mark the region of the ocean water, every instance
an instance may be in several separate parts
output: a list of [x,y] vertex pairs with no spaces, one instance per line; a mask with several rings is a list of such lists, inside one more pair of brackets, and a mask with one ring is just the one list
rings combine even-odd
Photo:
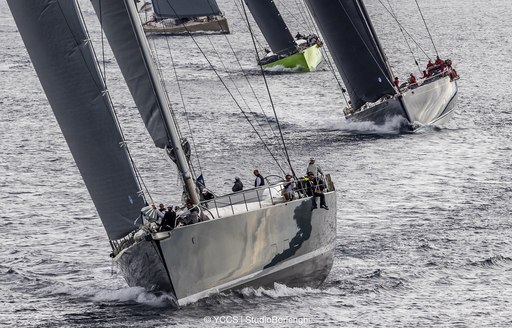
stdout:
[[[437,1],[423,0],[420,4],[441,58],[451,58],[461,77],[457,113],[444,128],[424,127],[415,134],[397,135],[393,123],[380,128],[366,124],[346,124],[342,114],[344,101],[327,63],[314,73],[273,72],[266,76],[294,168],[300,175],[312,155],[333,178],[338,191],[338,233],[334,267],[321,288],[292,288],[277,284],[271,289],[249,289],[217,295],[174,310],[170,305],[169,295],[149,293],[140,288],[128,287],[109,257],[110,247],[105,233],[36,76],[6,3],[0,2],[0,245],[0,326],[21,327],[140,327],[197,326],[432,327],[511,327],[512,275],[512,160],[512,105],[508,77],[512,75],[511,45],[512,22],[507,15],[512,9],[510,0]],[[277,127],[258,68],[254,64],[255,54],[236,1],[218,0],[229,19],[232,34],[226,37],[202,35],[194,37],[259,131],[255,133],[189,37],[152,38],[182,132],[193,140],[195,168],[204,174],[207,186],[220,193],[229,191],[236,175],[250,186],[254,167],[267,175],[283,175],[259,139],[269,142],[274,151]],[[108,47],[102,61],[120,120],[137,165],[155,202],[176,203],[180,200],[176,170],[152,144],[142,126]],[[368,8],[396,75],[404,77],[416,67],[399,29],[378,1],[367,1]],[[414,3],[402,0],[390,2],[403,25],[416,38],[417,44],[410,44],[415,54],[421,46],[431,56],[436,55]],[[293,32],[309,32],[297,0],[276,0]],[[101,34],[89,2],[80,1],[96,49],[101,53]],[[264,111],[260,109],[252,93],[256,93]]]

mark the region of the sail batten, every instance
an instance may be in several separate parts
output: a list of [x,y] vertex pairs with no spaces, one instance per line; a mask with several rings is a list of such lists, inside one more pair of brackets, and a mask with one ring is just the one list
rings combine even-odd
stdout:
[[75,1],[65,0],[8,0],[9,6],[43,88],[75,161],[110,239],[120,239],[136,228],[134,224],[140,213],[140,209],[145,203],[143,198],[139,196],[140,189],[129,157],[125,148],[121,146],[123,139],[113,112],[113,108],[104,84]]
[[316,22],[331,53],[349,94],[353,107],[358,108],[368,102],[374,102],[384,96],[391,95],[395,93],[392,83],[392,77],[384,55],[365,9],[363,2],[359,0],[305,0]]
[[153,11],[154,11],[156,17],[161,18],[172,18],[176,19],[185,18],[194,18],[204,16],[208,16],[221,15],[221,12],[215,0],[152,0]]
[[273,0],[245,0],[245,3],[272,51],[276,54],[283,55],[289,55],[297,52],[297,47],[296,43]]

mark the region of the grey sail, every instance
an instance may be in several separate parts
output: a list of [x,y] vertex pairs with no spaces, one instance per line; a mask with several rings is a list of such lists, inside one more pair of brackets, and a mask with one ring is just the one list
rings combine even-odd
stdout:
[[152,0],[153,10],[156,16],[162,18],[178,18],[197,17],[204,16],[221,15],[221,12],[215,0]]
[[126,148],[122,147],[123,139],[114,115],[113,110],[81,19],[75,1],[65,0],[8,0],[8,4],[14,17],[20,33],[53,111],[110,239],[119,239],[135,229],[134,222],[138,217],[145,201],[139,195],[139,187]]
[[[162,111],[179,170],[182,174],[187,194],[203,214],[201,222],[162,230],[147,222],[128,238],[122,238],[130,231],[144,204],[143,198],[138,198],[138,184],[119,128],[75,2],[68,0],[9,0],[10,6],[45,91],[109,235],[111,242],[113,260],[117,262],[129,286],[141,286],[150,291],[166,291],[180,305],[220,292],[248,287],[273,286],[275,282],[298,286],[318,287],[324,280],[332,267],[336,242],[336,196],[330,177],[326,175],[327,185],[323,209],[314,209],[314,199],[303,192],[297,192],[292,200],[286,201],[281,194],[282,183],[270,185],[258,201],[250,202],[247,196],[258,194],[263,188],[241,191],[244,204],[230,202],[217,206],[220,197],[215,197],[206,207],[195,194],[195,185],[187,166],[186,157],[181,147],[177,128],[166,109]],[[168,104],[161,85],[133,0],[93,0],[114,52],[130,51],[131,42],[124,36],[117,37],[111,33],[118,28],[122,35],[127,34],[139,45],[149,79],[161,104]],[[105,17],[115,20],[117,24],[106,24]],[[180,214],[181,218],[193,214],[191,212]],[[117,20],[124,15],[130,16],[127,20]],[[139,77],[126,71],[124,76]],[[223,199],[229,199],[233,194],[227,194]],[[121,64],[128,70],[126,63]]]
[[284,21],[273,0],[244,0],[258,26],[271,49],[275,53],[281,55],[288,55],[297,52],[297,46],[295,41]]
[[305,0],[325,40],[348,91],[353,107],[358,108],[368,102],[374,102],[383,96],[395,94],[392,82],[392,78],[382,51],[362,1],[358,0]]
[[123,1],[109,1],[93,0],[92,3],[108,39],[120,68],[144,123],[154,142],[157,147],[163,148],[169,144],[169,134],[167,126],[162,115],[162,108],[165,107],[155,94],[154,89],[154,84],[148,71],[147,65],[139,46],[139,40],[135,37],[133,32],[132,23],[128,17],[126,8]]
[[166,148],[172,148],[172,158],[176,163],[181,174],[188,195],[195,203],[199,202],[194,183],[182,144],[176,124],[170,115],[170,101],[153,62],[147,40],[143,30],[135,4],[132,0],[119,0],[113,1],[91,0],[106,36],[116,59],[145,124],[157,147]]

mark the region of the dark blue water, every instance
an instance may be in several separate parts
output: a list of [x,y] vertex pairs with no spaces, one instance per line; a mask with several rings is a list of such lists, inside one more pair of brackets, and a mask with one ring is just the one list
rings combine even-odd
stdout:
[[[129,288],[109,259],[110,245],[41,88],[5,2],[0,3],[0,154],[0,326],[25,327],[63,327],[272,326],[413,327],[505,327],[510,325],[512,256],[512,177],[512,107],[508,77],[512,75],[511,48],[512,21],[508,17],[512,4],[509,0],[455,0],[443,4],[433,0],[419,1],[440,55],[452,59],[461,76],[457,115],[442,129],[427,127],[415,134],[397,135],[391,125],[378,128],[367,125],[348,125],[342,117],[343,99],[327,66],[310,74],[273,74],[267,77],[295,170],[302,174],[311,155],[333,178],[338,191],[338,235],[334,266],[325,284],[320,289],[294,288],[278,285],[271,289],[250,289],[215,296],[177,310],[171,309],[168,295],[148,293],[139,288]],[[253,168],[258,168],[264,175],[281,174],[274,161],[188,37],[153,39],[183,134],[194,137],[196,170],[200,166],[209,187],[220,193],[229,191],[236,175],[249,185]],[[277,127],[255,63],[249,35],[233,1],[225,0],[218,3],[226,11],[233,33],[228,36],[196,36],[196,40],[225,80],[242,107],[247,102],[254,113],[249,115],[264,140],[272,140]],[[111,53],[106,49],[107,81],[134,158],[155,202],[178,203],[180,190],[175,169],[150,142],[139,120]],[[396,74],[403,77],[416,68],[398,27],[377,2],[366,2]],[[396,13],[432,57],[435,53],[413,2],[403,0],[391,2]],[[306,30],[293,0],[277,1],[294,32]],[[98,24],[87,0],[81,2],[97,50],[101,48]],[[234,47],[236,54],[264,108],[262,113],[229,47]],[[170,60],[168,41],[180,83],[178,88]],[[348,132],[355,128],[368,132],[362,136]],[[186,102],[181,104],[180,89]]]

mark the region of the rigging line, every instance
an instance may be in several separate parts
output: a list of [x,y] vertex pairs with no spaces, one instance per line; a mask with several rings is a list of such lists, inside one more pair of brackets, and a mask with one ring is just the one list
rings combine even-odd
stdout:
[[[250,121],[247,115],[240,105],[236,100],[234,96],[225,83],[223,79],[222,79],[213,65],[197,42],[193,35],[187,27],[187,26],[183,25],[187,33],[191,38],[201,53],[208,63],[223,85],[226,90],[227,90],[231,97],[242,113],[262,142],[267,150],[271,155],[274,159],[279,167],[280,166],[277,160],[271,151],[266,143],[261,136],[258,131]],[[175,9],[171,4],[169,0],[167,0],[167,3],[173,12],[177,14]]]
[[[209,6],[212,12],[214,12],[214,9],[211,2],[209,0],[208,2]],[[224,30],[219,20],[216,20],[217,24],[221,29],[223,31],[224,31]],[[224,17],[224,15],[220,9],[219,7],[220,14],[221,17]],[[221,33],[225,34],[225,32],[223,32]],[[219,15],[215,15],[215,16],[219,16]],[[208,15],[207,17],[209,17]],[[229,34],[229,31],[228,32]]]
[[419,1],[415,0],[417,6],[423,21],[429,36],[432,43],[437,56],[438,56],[438,52],[434,42],[431,34],[428,27],[422,12],[418,2]]
[[[212,42],[210,37],[208,37],[211,46],[217,55],[222,66],[223,66],[224,70],[228,75],[229,80],[231,81],[235,88],[238,93],[242,99],[249,112],[255,114],[255,113],[251,111],[251,108],[244,97],[231,75],[227,69],[219,53]],[[255,118],[256,121],[261,130],[263,130],[262,127],[261,123]],[[272,139],[268,136],[265,132],[265,137],[269,139]],[[271,129],[271,127],[270,122],[269,122],[267,118],[267,125],[268,123]]]
[[301,18],[302,24],[305,25],[308,30],[312,30],[312,29],[306,16],[303,11],[303,7],[300,1],[301,0],[295,0],[295,6],[299,12],[299,14]]
[[[162,72],[160,68],[161,66],[160,61],[158,61],[159,65],[158,65],[158,72],[163,86],[165,91],[166,89],[165,95],[167,99],[170,108],[168,108],[174,121],[176,122],[176,116],[173,111],[171,103],[169,99],[169,95],[165,86],[165,82]],[[196,151],[196,155],[198,163],[199,169],[202,173],[201,163],[200,165],[199,156],[197,156],[197,147],[195,147],[195,142],[193,138],[192,130],[189,122],[189,128],[191,132],[192,142]],[[193,37],[191,32],[185,24],[182,24],[185,29],[187,33],[192,39],[203,55],[206,58],[205,54],[203,54],[199,46]],[[190,160],[187,161],[189,168],[192,171],[194,182],[197,175],[195,169]],[[173,11],[176,16],[180,17],[172,5],[169,0],[165,1],[169,7]],[[178,125],[176,123],[175,125],[180,141],[183,139],[181,131]],[[185,103],[183,100],[183,104],[185,111],[186,117],[188,123],[188,113],[185,108]],[[157,54],[157,50],[154,42],[153,45],[155,46],[153,47],[155,54]],[[218,24],[220,25],[220,21]],[[181,95],[181,88],[180,93]],[[179,89],[179,83],[178,86]]]
[[271,139],[277,139],[278,137],[275,132],[273,127],[269,120],[269,116],[266,113],[263,106],[252,85],[236,53],[227,35],[224,35],[224,37],[231,50],[232,53],[235,58],[246,81],[262,113],[268,125],[272,135],[272,138],[268,138]]
[[[422,73],[422,71],[420,67],[412,49],[409,43],[401,25],[399,25],[399,28],[402,35],[411,54],[418,69],[419,73]],[[392,6],[391,5],[390,0],[387,0],[391,13],[392,16],[397,22],[398,20],[396,13],[394,11]]]
[[311,26],[310,26],[308,21],[303,12],[301,6],[299,2],[299,0],[295,0],[295,6],[297,9],[299,13],[299,15],[301,19],[301,25],[306,26],[307,29],[310,30],[311,30]]
[[[249,85],[258,104],[272,133],[273,138],[269,140],[273,141],[278,140],[278,136],[275,132],[264,109],[249,80],[236,56],[236,54],[228,40],[232,51],[235,56],[244,75],[248,84]],[[258,40],[253,35],[249,20],[247,15],[242,15],[239,9],[240,15],[245,18],[246,25],[250,34],[252,38],[253,43]],[[276,144],[271,144],[275,149],[276,147],[279,152],[283,151],[282,155],[286,160],[286,154],[279,146],[279,142]],[[256,49],[256,61],[259,62],[259,58]],[[236,0],[235,3],[238,9],[238,4]],[[243,9],[245,13],[245,8],[242,3]],[[278,165],[283,172],[284,172],[280,165]],[[267,90],[268,92],[268,87]],[[277,164],[277,159],[276,162]]]
[[407,35],[421,51],[426,57],[426,58],[430,58],[428,54],[426,52],[421,46],[413,37],[407,30],[397,19],[388,9],[382,2],[381,0],[378,0],[381,4],[384,9],[388,12],[395,21],[404,31]]
[[[98,86],[98,89],[102,91],[107,91],[106,93],[105,93],[109,100],[112,108],[112,117],[117,126],[121,136],[122,143],[132,167],[134,171],[134,175],[138,183],[138,186],[145,190],[141,195],[144,201],[147,202],[146,198],[146,194],[153,203],[152,197],[132,156],[126,140],[126,138],[118,117],[114,103],[111,96],[109,91],[108,93],[106,77],[99,68],[100,66],[98,57],[93,45],[93,43],[89,41],[89,45],[96,62],[100,74],[104,84],[104,86]],[[90,41],[90,34],[84,19],[83,12],[78,1],[75,1],[75,5],[76,4],[81,17],[82,23],[88,38]],[[100,3],[100,25],[102,28],[102,19],[101,0]],[[103,50],[103,61],[104,65],[106,56]],[[102,39],[103,37],[103,28],[102,30]],[[103,41],[101,46],[104,46]],[[75,40],[77,39],[75,36]]]
[[[85,23],[85,20],[81,9],[79,3],[75,0],[75,3],[78,9],[82,21],[82,25],[84,28],[87,36],[87,40],[78,40],[78,36],[74,35],[72,28],[66,18],[66,16],[63,12],[59,3],[59,8],[65,20],[69,30],[73,35],[77,49],[79,49],[81,55],[85,63],[87,61],[83,56],[83,52],[80,48],[80,45],[85,43],[89,44],[92,50],[94,57],[96,61],[98,71],[99,71],[102,78],[103,85],[99,84],[96,84],[98,90],[104,91],[106,88],[106,82],[104,78],[100,68],[101,66],[95,50],[91,41],[90,34]],[[86,65],[92,77],[94,75],[89,66],[90,65]]]
[[246,80],[249,87],[250,88],[255,99],[264,116],[267,123],[268,124],[274,138],[278,138],[277,137],[268,119],[268,117],[251,83],[250,82],[248,77],[245,71],[242,66],[240,61],[227,36],[228,35],[224,35],[225,38],[239,66],[242,73],[242,74]]
[[356,0],[355,2],[361,14],[365,21],[366,26],[370,35],[373,39],[376,52],[381,58],[386,66],[389,76],[388,76],[390,80],[393,80],[392,70],[391,69],[391,65],[389,61],[382,45],[379,39],[376,31],[371,20],[371,18],[362,0]]
[[100,22],[101,40],[102,55],[103,63],[103,68],[104,82],[106,86],[107,77],[106,74],[105,52],[104,38],[103,25],[103,16],[102,18],[103,13],[101,8],[103,2],[99,1],[100,18]]
[[[137,11],[139,14],[140,17],[141,12],[140,10],[143,10],[144,20],[143,22],[141,18],[141,22],[143,26],[144,26],[151,22],[156,21],[155,15],[149,16],[149,10],[147,4],[149,3],[145,2],[143,6],[142,6],[139,11],[138,7],[137,6]],[[151,10],[154,14],[152,3],[151,4]],[[137,2],[137,0],[136,0],[136,4]]]
[[191,38],[200,52],[208,63],[210,67],[233,100],[236,105],[242,113],[256,134],[262,142],[269,153],[281,170],[282,170],[281,166],[268,146],[261,136],[258,131],[249,119],[249,118],[234,96],[233,94],[227,86],[225,82],[215,68],[202,49],[197,42],[193,35],[189,34]]
[[[311,13],[308,8],[304,5],[304,2],[302,2],[303,9],[305,13],[306,17],[306,20],[308,17],[312,24],[311,24],[313,28],[312,29],[315,33],[316,35],[320,36],[321,34],[318,29],[317,26],[314,22],[314,18],[313,18]],[[301,1],[303,0],[298,0]]]
[[[346,10],[344,5],[342,4],[340,0],[338,0],[338,2],[341,7],[344,11],[350,22],[354,28],[354,29],[357,33],[363,44],[366,48],[374,61],[377,65],[376,65],[386,78],[386,80],[390,86],[394,89],[394,86],[392,82],[387,75],[388,75],[380,65],[378,65],[378,62],[374,55],[367,44],[359,31],[356,27],[354,22],[350,17],[350,16]],[[361,9],[358,3],[359,10],[360,9],[361,11]],[[383,60],[385,61],[384,57]]]
[[[337,75],[331,60],[331,57],[326,46],[325,45],[322,49],[324,57],[335,79],[344,99],[346,106],[349,107],[348,99],[347,98],[345,94],[346,90],[342,85],[340,80]],[[306,14],[310,19],[313,23],[313,29],[316,35],[321,35],[316,25],[312,16],[312,13],[306,8],[304,8]]]
[[[344,99],[346,105],[349,106],[349,104],[345,94],[346,90],[342,85],[340,80],[337,75],[331,60],[330,52],[329,54],[328,51],[327,47],[322,47],[322,52],[323,50],[324,57],[335,79]],[[316,25],[312,16],[312,13],[305,7],[304,9],[307,17],[309,17],[309,18],[313,24],[313,31],[314,31],[316,35],[321,35]],[[303,1],[302,4],[304,4]]]
[[[163,92],[168,106],[165,108],[163,107],[165,104],[160,103],[160,99],[156,96],[156,101],[158,109],[158,113],[162,121],[165,122],[165,110],[170,110],[171,103],[169,97],[165,88],[165,82],[163,79],[163,75],[159,67],[156,67],[156,74],[158,74],[159,81],[161,82],[165,92]],[[139,46],[146,42],[149,49],[150,47],[148,38],[144,34],[143,38],[133,31],[135,34],[135,39]],[[145,55],[141,58],[148,74],[150,73],[148,70],[148,60],[155,60],[154,56],[150,49],[151,54],[150,55],[151,58],[145,58]],[[141,24],[140,27],[143,28],[141,19],[139,14],[136,16],[138,17],[137,21],[134,21],[135,17],[130,17],[131,24]],[[164,123],[163,125],[169,141],[172,134],[168,125]],[[157,87],[154,82],[152,77],[149,81],[153,90],[156,90]],[[174,128],[176,129],[177,137],[181,138],[179,127],[174,123]],[[125,3],[126,10],[128,10],[128,5],[129,4]],[[132,29],[134,28],[132,25]]]
[[[151,47],[150,45],[151,55],[152,53],[151,58],[152,57],[155,63],[156,70],[158,71],[158,77],[163,87],[164,92],[167,102],[168,107],[167,108],[171,114],[173,118],[174,121],[175,119],[173,107],[168,94],[167,87],[167,86],[163,77],[162,71],[161,69],[162,65],[160,59],[160,58],[156,44],[154,40],[152,40],[153,46]],[[175,123],[176,129],[181,140],[182,136],[179,126]],[[166,110],[163,107],[162,110]],[[148,43],[150,42],[148,39]],[[162,106],[165,104],[161,104]]]
[[[189,116],[186,106],[178,76],[171,49],[169,39],[165,37],[166,43],[171,60],[176,81],[184,111],[192,142],[196,159],[198,164],[199,170],[202,174],[202,169],[200,159],[197,152],[197,148],[192,130],[190,123]],[[177,118],[170,101],[167,89],[165,86],[165,81],[163,80],[163,76],[161,72],[161,66],[157,50],[156,43],[153,39],[153,50],[156,55],[158,59],[158,63],[157,67],[159,71],[159,74],[163,84],[166,95],[169,101],[169,110],[172,117],[175,122],[177,122]],[[180,140],[184,139],[180,128],[177,124],[175,124]],[[190,168],[192,172],[194,177],[197,176],[193,164],[189,159]],[[177,13],[169,1],[167,3],[174,13],[178,16]],[[190,36],[190,32],[187,27],[183,23],[183,25]]]
[[330,57],[328,54],[327,49],[322,49],[322,50],[324,54],[324,58],[325,58],[330,70],[334,77],[336,81],[342,95],[344,99],[346,106],[349,107],[349,103],[347,98],[345,94],[346,93],[346,89],[342,86],[341,82],[337,75],[333,65],[329,57]]
[[[174,113],[173,107],[167,90],[167,85],[165,80],[163,76],[162,70],[161,68],[162,66],[156,45],[155,41],[153,39],[153,47],[150,47],[153,59],[156,63],[156,69],[158,73],[158,77],[162,85],[167,103],[167,108],[161,108],[161,110],[168,110],[172,117],[175,123],[176,121],[176,117]],[[178,124],[174,124],[180,141],[183,137],[182,136],[181,130]],[[162,106],[165,104],[161,104]],[[149,39],[148,42],[149,44]]]
[[[262,75],[267,91],[269,98],[274,114],[279,131],[284,150],[286,159],[290,169],[294,177],[297,177],[293,169],[287,149],[286,145],[280,124],[277,115],[271,94],[268,85],[266,77],[263,68],[260,64],[260,68]],[[257,52],[256,44],[248,18],[247,13],[243,4],[242,0],[241,0],[242,6],[250,30],[254,48],[255,49],[258,62],[260,62],[259,54]],[[284,174],[285,174],[284,170],[279,166]]]
[[[242,18],[245,16],[243,14],[238,6],[238,1],[236,0],[234,0],[235,6],[237,8],[237,12],[238,10],[240,16],[244,22],[250,33],[250,29],[248,20]],[[260,49],[264,49],[265,48],[260,42],[257,38],[256,41],[257,42]]]
[[[249,118],[236,99],[233,94],[229,89],[224,81],[215,68],[202,49],[189,29],[184,25],[184,27],[188,35],[193,41],[196,46],[210,66],[213,71],[219,79],[237,106],[240,110],[255,132],[269,153],[276,163],[280,168],[282,170],[281,166],[268,146],[261,136],[258,131],[250,121]],[[169,0],[167,0],[167,3],[174,13],[176,13],[176,11],[171,4]]]
[[[184,17],[180,15],[176,12],[176,11],[171,4],[169,0],[166,1],[168,5],[177,17],[182,18]],[[218,19],[215,20],[217,24],[221,29],[223,32],[224,30],[222,26],[222,25]],[[192,33],[190,32],[184,22],[182,24],[188,34]],[[210,1],[208,1],[209,6],[212,12],[214,12],[213,7]],[[156,23],[156,15],[154,12],[154,8],[152,6],[152,8],[154,14],[153,17],[155,20]],[[220,11],[220,16],[223,17],[224,17],[223,13],[221,12]],[[146,22],[148,22],[147,19],[147,13],[145,10],[146,18]],[[219,15],[216,14],[215,16],[219,16]],[[211,16],[206,16],[209,17]],[[162,19],[163,20],[166,18]]]
[[[202,174],[202,169],[200,159],[198,155],[197,147],[195,142],[194,135],[192,132],[192,129],[189,118],[189,113],[188,113],[180,83],[172,53],[170,45],[169,38],[165,38],[173,69],[182,104],[184,110],[187,123],[190,133],[196,159],[197,159],[199,170]],[[170,111],[173,116],[175,120],[177,120],[176,119],[174,111]]]
[[[172,5],[171,6],[170,0],[168,0],[166,1],[168,5],[177,17],[181,18],[185,18],[184,17],[178,14]],[[188,34],[192,33],[191,32],[183,22],[182,24]],[[221,29],[223,31],[224,31],[222,25],[219,20],[216,20],[217,24]],[[208,4],[212,12],[214,12],[213,7],[210,1],[208,1]],[[223,17],[223,13],[221,11],[220,13],[222,17]],[[220,15],[216,15],[214,16],[218,16]],[[154,13],[154,8],[153,11]],[[211,16],[206,16],[209,17]]]
[[[405,34],[401,24],[398,24],[401,33],[415,63],[420,73],[421,73],[421,71],[418,62],[410,45]],[[379,0],[380,4],[387,10],[395,21],[398,21],[398,18],[391,5],[390,0],[387,0],[390,10],[390,11],[386,8],[384,4]],[[393,69],[390,64],[390,70],[393,76],[397,76],[396,75],[393,71]]]
[[[305,22],[305,23],[307,27],[311,32],[311,30],[316,31],[316,26],[312,18],[308,15],[308,11],[303,0],[295,0],[296,5],[299,11],[301,16]],[[321,35],[317,32],[316,33],[317,35]]]
[[[169,110],[174,121],[177,121],[175,113],[172,107],[166,86],[161,69],[162,66],[159,59],[158,59],[158,63],[157,68],[159,73],[159,77],[164,87],[166,97],[168,101],[169,106]],[[176,16],[180,17],[170,2],[170,0],[167,0],[166,2]],[[157,59],[158,57],[157,49],[155,40],[153,40],[153,45],[152,50],[156,55]],[[180,128],[177,124],[175,124],[180,140],[183,138]],[[186,31],[189,36],[193,36],[191,32],[186,25],[182,24]],[[168,48],[170,47],[168,39],[166,39]],[[185,102],[183,101],[183,105],[185,106]],[[172,58],[172,55],[169,49],[170,54]],[[188,114],[186,117],[188,118]],[[190,132],[191,130],[189,126]],[[180,91],[181,94],[181,88]]]
[[[167,99],[168,107],[167,109],[170,113],[174,122],[178,122],[172,105],[170,99],[167,89],[167,85],[163,77],[161,68],[162,66],[156,45],[156,41],[153,41],[152,53],[154,53],[153,57],[155,61],[161,83],[165,92],[165,95]],[[197,175],[195,169],[190,160],[187,159],[188,166],[191,171],[194,180]],[[179,124],[174,124],[181,144],[182,146],[183,135],[178,125]],[[188,116],[187,119],[188,121]]]
[[[292,13],[291,10],[289,10],[287,6],[283,5],[282,4],[281,0],[276,0],[273,2],[278,2],[280,8],[285,8],[285,12],[287,12],[294,20],[298,22],[300,21],[297,17],[297,16]],[[302,28],[308,27],[303,24],[305,23],[301,23],[300,26]],[[285,24],[287,25],[286,22]]]
[[142,11],[143,9],[144,18],[146,19],[143,21],[147,22],[149,19],[147,8],[145,8],[146,4],[145,1],[142,7],[141,5],[140,11],[137,7],[139,14],[141,9]]

